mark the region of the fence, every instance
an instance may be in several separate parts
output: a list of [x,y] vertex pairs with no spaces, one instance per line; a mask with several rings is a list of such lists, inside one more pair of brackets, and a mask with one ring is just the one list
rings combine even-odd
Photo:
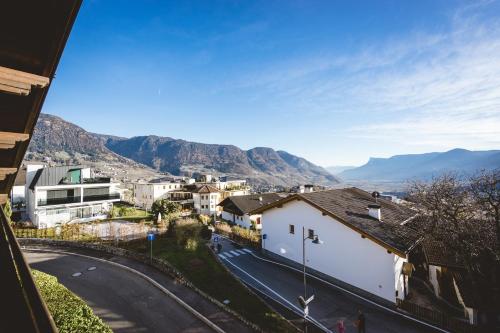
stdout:
[[[152,230],[150,226],[134,224],[129,225],[125,225],[121,223],[111,221],[98,224],[72,224],[54,228],[45,228],[41,229],[31,228],[13,228],[14,233],[17,238],[28,238],[51,239],[90,242],[110,242],[127,241],[146,237],[148,232]],[[166,231],[156,228],[156,233],[162,233]]]
[[397,299],[397,307],[408,312],[412,315],[417,318],[436,325],[440,327],[453,332],[462,333],[478,333],[482,331],[478,326],[470,325],[467,321],[448,316],[442,312],[426,308],[417,304],[404,300]]

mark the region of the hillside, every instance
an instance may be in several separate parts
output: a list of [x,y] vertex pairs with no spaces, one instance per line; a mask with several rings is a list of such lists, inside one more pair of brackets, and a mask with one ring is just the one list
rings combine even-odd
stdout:
[[[130,178],[127,174],[131,169],[140,169],[146,178],[162,173],[169,173],[175,175],[190,175],[194,173],[208,173],[244,178],[256,184],[271,184],[290,186],[306,183],[312,183],[320,185],[333,185],[339,181],[324,169],[306,160],[283,151],[276,151],[270,148],[258,147],[246,151],[232,145],[204,144],[166,137],[152,136],[143,136],[126,138],[88,132],[82,128],[55,116],[42,114],[39,119],[26,158],[28,160],[41,161],[49,159],[56,163],[85,163],[97,167],[106,173],[121,174],[121,177]],[[141,178],[137,173],[134,178]]]
[[491,169],[500,168],[500,150],[480,151],[471,151],[463,149],[455,149],[441,153],[437,152],[421,154],[398,155],[388,158],[371,158],[365,165],[352,169],[341,172],[338,176],[342,179],[348,181],[388,181],[397,182],[409,180],[420,179],[425,180],[446,172],[455,172],[465,175],[471,174],[482,169]]

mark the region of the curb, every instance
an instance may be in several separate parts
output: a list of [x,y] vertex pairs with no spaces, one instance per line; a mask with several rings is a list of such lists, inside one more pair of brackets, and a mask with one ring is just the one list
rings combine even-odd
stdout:
[[207,318],[190,306],[181,299],[157,282],[153,279],[142,273],[134,269],[124,265],[104,259],[76,253],[64,251],[49,250],[33,248],[23,246],[23,250],[33,251],[37,251],[55,253],[61,253],[71,255],[78,256],[90,259],[107,263],[117,267],[119,267],[137,275],[144,279],[160,290],[169,297],[171,298],[215,331],[220,333],[224,333],[226,332],[212,322]]
[[[209,248],[208,249],[213,257],[221,264],[225,271],[229,273],[237,281],[248,291],[257,298],[264,303],[273,311],[277,314],[284,320],[288,322],[292,327],[295,327],[297,332],[301,332],[301,330],[294,325],[291,321],[285,318],[272,306],[267,302],[259,295],[252,288],[246,284],[227,267],[218,256],[218,255]],[[287,308],[290,312],[291,310]]]
[[[386,307],[371,300],[365,298],[353,292],[334,284],[316,276],[309,273],[306,273],[307,276],[329,285],[349,294],[378,307],[384,310],[400,316],[410,320],[421,324],[444,333],[452,333],[439,327],[421,320],[413,317],[398,310],[394,310]],[[252,252],[251,255],[260,260],[284,267],[297,272],[302,272],[302,271],[294,267],[278,262],[258,256]],[[242,245],[229,238],[223,235],[217,234],[220,236],[228,240],[236,243],[241,246]]]
[[259,332],[263,332],[263,330],[257,325],[249,321],[241,315],[218,300],[212,297],[192,284],[191,282],[184,278],[184,276],[168,262],[162,259],[154,258],[152,264],[150,262],[150,258],[148,257],[132,251],[107,245],[69,241],[49,239],[29,238],[19,238],[18,240],[21,246],[25,243],[48,245],[54,245],[58,246],[89,249],[103,252],[128,258],[157,269],[161,272],[169,275],[179,283],[189,288],[224,311],[237,318],[237,319],[248,327]]

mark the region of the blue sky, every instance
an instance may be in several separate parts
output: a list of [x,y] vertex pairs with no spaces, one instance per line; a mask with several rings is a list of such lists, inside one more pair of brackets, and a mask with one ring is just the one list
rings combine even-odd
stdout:
[[90,131],[128,137],[151,134],[207,143],[233,144],[244,149],[261,146],[285,150],[321,165],[361,165],[371,157],[386,157],[397,154],[443,151],[458,147],[477,150],[500,149],[500,5],[498,1],[346,1],[134,1],[86,0],[83,4],[64,53],[43,111],[60,116]]

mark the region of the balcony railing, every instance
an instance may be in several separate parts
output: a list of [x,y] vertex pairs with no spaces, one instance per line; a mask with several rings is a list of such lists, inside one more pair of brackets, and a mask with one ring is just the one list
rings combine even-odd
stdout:
[[113,200],[120,199],[120,194],[118,193],[110,193],[112,194],[94,195],[84,195],[83,197],[83,201],[85,202],[98,201],[109,200]]
[[57,329],[35,284],[29,268],[22,254],[18,244],[4,214],[0,205],[0,260],[2,263],[1,303],[2,313],[2,331],[11,332],[39,332],[56,333]]
[[61,205],[59,204],[62,204],[79,203],[81,199],[80,196],[71,196],[73,197],[53,198],[45,199],[41,199],[37,201],[38,206]]

